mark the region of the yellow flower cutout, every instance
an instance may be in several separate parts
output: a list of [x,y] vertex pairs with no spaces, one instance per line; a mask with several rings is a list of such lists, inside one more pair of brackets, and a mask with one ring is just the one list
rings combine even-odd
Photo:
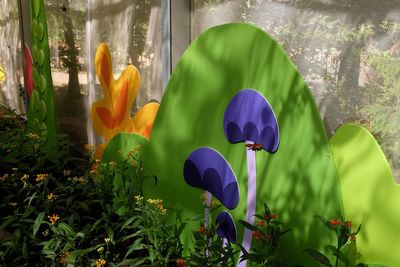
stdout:
[[2,67],[0,67],[0,82],[4,81],[5,79],[5,73]]
[[126,132],[135,133],[149,138],[155,117],[159,107],[159,103],[149,103],[145,105],[132,117],[130,115],[131,106],[138,92],[141,81],[140,75],[137,69],[132,65],[128,65],[117,80],[114,79],[111,56],[108,46],[102,42],[97,49],[95,60],[96,73],[100,81],[104,94],[104,98],[92,103],[91,112],[92,123],[96,133],[106,138],[107,141],[120,132]]

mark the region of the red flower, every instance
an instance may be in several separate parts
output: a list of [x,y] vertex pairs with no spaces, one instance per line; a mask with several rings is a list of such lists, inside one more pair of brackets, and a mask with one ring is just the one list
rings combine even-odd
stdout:
[[205,227],[203,226],[201,226],[198,231],[199,232],[202,234],[206,234],[207,232]]
[[186,260],[185,260],[181,258],[177,260],[176,259],[176,263],[178,267],[185,267],[186,265]]
[[262,221],[257,222],[256,225],[259,226],[264,227],[265,225],[265,221],[262,220]]
[[343,224],[342,223],[342,222],[336,219],[332,219],[330,222],[330,224],[334,226],[339,225]]
[[262,149],[262,145],[260,144],[246,144],[246,146],[249,150],[258,151]]
[[214,231],[210,231],[205,233],[208,239],[209,238],[211,237],[214,236],[215,232]]
[[345,225],[350,228],[352,227],[352,222],[351,221],[347,221]]
[[262,236],[262,233],[259,231],[254,231],[253,230],[252,235],[256,240],[260,240]]
[[264,218],[267,220],[272,219],[277,219],[278,217],[278,215],[274,213],[270,215],[268,214],[264,214]]

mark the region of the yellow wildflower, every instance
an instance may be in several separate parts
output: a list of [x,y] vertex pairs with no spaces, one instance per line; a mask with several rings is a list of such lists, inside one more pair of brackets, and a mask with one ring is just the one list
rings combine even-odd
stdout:
[[161,215],[162,214],[166,214],[167,210],[166,208],[160,207],[159,207]]
[[48,218],[53,226],[60,218],[58,214],[53,214],[50,216],[48,216]]
[[201,194],[200,198],[203,203],[207,201],[207,193],[205,192]]
[[146,201],[150,204],[158,205],[158,204],[163,202],[163,200],[159,199],[149,199]]
[[0,181],[2,182],[6,180],[7,179],[9,175],[7,173],[5,174],[4,175],[0,177]]
[[52,201],[56,199],[57,197],[55,194],[51,193],[47,195],[48,200]]
[[28,178],[29,180],[29,175],[27,174],[25,174],[20,178],[22,182],[27,182]]
[[40,183],[41,182],[45,181],[48,176],[48,174],[37,174],[36,177],[36,182]]
[[109,165],[114,168],[116,167],[117,163],[115,161],[111,161],[110,163],[109,161]]
[[30,139],[35,140],[40,139],[40,136],[38,134],[34,133],[30,133],[26,134],[26,138],[27,137]]
[[46,230],[42,232],[42,235],[46,237],[47,236],[49,235],[49,229],[46,229]]
[[12,171],[16,172],[17,170],[18,172],[18,168],[12,168]]
[[154,205],[159,209],[162,214],[166,214],[167,211],[168,210],[164,208],[163,204],[163,200],[159,199],[148,199],[147,201],[149,204],[153,204]]
[[96,261],[96,267],[101,267],[106,265],[107,263],[108,262],[104,259],[100,258],[100,259]]
[[63,170],[63,175],[67,177],[68,176],[71,174],[70,170]]
[[144,198],[140,195],[137,195],[134,197],[137,202],[141,202],[143,199]]
[[107,244],[111,242],[111,238],[107,237],[108,238],[104,238],[105,243],[107,243]]
[[221,205],[220,201],[216,199],[213,199],[210,206],[212,208],[214,208]]
[[15,202],[10,202],[10,204],[14,209],[17,205],[17,203]]
[[78,180],[81,184],[85,184],[87,182],[85,178],[82,176],[81,175],[78,179]]
[[97,252],[101,254],[102,252],[103,254],[104,248],[105,247],[99,247],[97,250]]
[[59,261],[60,264],[65,265],[68,263],[70,255],[70,253],[66,251],[62,251],[64,252],[61,252]]

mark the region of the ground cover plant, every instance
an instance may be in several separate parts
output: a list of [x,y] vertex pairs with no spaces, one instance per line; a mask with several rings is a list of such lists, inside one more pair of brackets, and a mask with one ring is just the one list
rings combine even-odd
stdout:
[[[148,179],[157,184],[157,178],[143,171],[141,146],[136,147],[117,162],[103,162],[91,159],[92,148],[88,146],[86,152],[79,151],[65,136],[57,136],[57,144],[49,151],[40,132],[26,127],[25,121],[11,112],[0,120],[0,164],[0,215],[0,265],[5,266],[189,266],[235,266],[240,252],[242,252],[241,260],[246,260],[248,266],[285,266],[285,260],[279,256],[279,245],[281,237],[289,230],[265,204],[261,213],[255,214],[256,222],[252,225],[243,220],[238,221],[253,233],[254,243],[249,252],[236,242],[236,227],[234,233],[227,223],[234,224],[224,212],[221,203],[214,198],[208,200],[206,192],[200,200],[204,205],[204,214],[186,219],[184,211],[165,206],[162,199],[145,198],[142,189],[143,182]],[[358,257],[355,242],[356,235],[360,229],[353,231],[351,222],[334,219],[330,220],[319,217],[325,226],[336,233],[338,242],[336,245],[327,244],[328,256],[311,248],[303,252],[316,259],[316,265],[335,266],[355,266]],[[185,249],[179,237],[188,222],[198,221],[199,229],[193,232],[193,249]],[[123,193],[125,201],[118,197],[110,182],[115,176],[123,177]],[[175,217],[174,222],[167,220],[167,216]],[[220,214],[216,221],[212,221],[216,214]]]
[[[73,150],[72,143],[61,138],[51,152],[47,151],[42,136],[38,133],[26,128],[23,121],[18,123],[16,116],[11,115],[1,121],[1,150],[0,189],[1,193],[0,212],[2,216],[0,223],[0,263],[5,266],[59,266],[71,264],[77,266],[141,266],[145,265],[174,266],[182,251],[182,246],[179,240],[179,224],[171,225],[165,223],[165,214],[172,211],[163,207],[162,199],[144,199],[140,194],[140,183],[143,176],[137,172],[133,173],[134,177],[129,177],[127,188],[133,188],[129,193],[131,201],[124,203],[114,203],[112,193],[103,181],[109,180],[117,173],[126,169],[127,165],[137,163],[139,154],[133,150],[130,157],[119,166],[114,162],[102,164],[98,161],[90,161],[90,157]],[[119,207],[115,205],[125,205],[127,212],[122,215],[115,212]],[[142,166],[138,165],[135,169],[140,172]]]

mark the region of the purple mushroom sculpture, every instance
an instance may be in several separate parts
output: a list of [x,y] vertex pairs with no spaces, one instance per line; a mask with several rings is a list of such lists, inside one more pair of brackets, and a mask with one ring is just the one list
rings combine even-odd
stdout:
[[[212,195],[220,201],[222,205],[229,209],[234,209],[238,205],[239,199],[239,191],[237,179],[231,167],[224,157],[214,149],[206,147],[202,147],[194,151],[189,155],[184,164],[184,178],[187,184],[194,187],[205,190],[207,195],[205,214],[205,225],[207,228],[209,217],[209,208]],[[232,217],[228,212],[224,211],[219,214],[216,219],[218,226],[216,231],[219,237],[223,238],[229,242],[236,242],[236,227]]]
[[229,242],[234,243],[236,242],[237,232],[235,223],[232,217],[229,212],[225,211],[224,211],[220,213],[219,214],[216,219],[216,222],[218,226],[216,232],[219,237],[224,238]]
[[[246,217],[246,221],[250,224],[254,224],[254,216],[256,212],[256,190],[257,186],[256,179],[256,157],[255,152],[262,149],[272,153],[277,151],[279,144],[279,130],[277,120],[272,108],[266,99],[258,92],[252,89],[244,89],[235,95],[229,103],[225,111],[223,124],[224,128],[224,132],[229,142],[234,143],[245,142],[247,149],[246,154],[247,158],[248,178],[247,206]],[[249,229],[245,229],[242,244],[243,248],[249,251],[252,243],[252,233]],[[246,266],[247,260],[240,261],[241,254],[239,260],[238,266]]]
[[232,169],[229,164],[222,155],[212,148],[203,147],[194,151],[189,155],[184,164],[184,179],[188,185],[205,190],[211,193],[216,198],[228,209],[234,209],[237,205],[239,201],[239,190],[236,177]]

